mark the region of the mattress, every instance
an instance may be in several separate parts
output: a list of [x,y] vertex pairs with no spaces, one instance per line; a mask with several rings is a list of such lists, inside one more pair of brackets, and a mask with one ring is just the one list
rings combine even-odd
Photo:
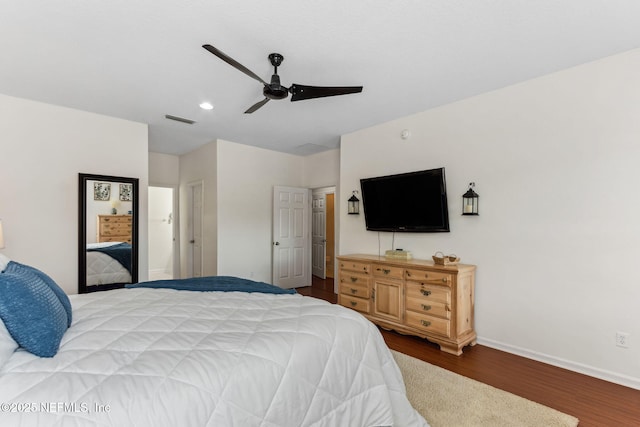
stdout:
[[2,424],[16,426],[261,426],[427,426],[426,422],[411,406],[406,397],[401,373],[376,327],[357,312],[310,297],[237,292],[201,292],[138,288],[71,296],[74,321],[63,337],[59,351],[54,358],[39,358],[19,349],[0,369],[0,400],[3,404]]

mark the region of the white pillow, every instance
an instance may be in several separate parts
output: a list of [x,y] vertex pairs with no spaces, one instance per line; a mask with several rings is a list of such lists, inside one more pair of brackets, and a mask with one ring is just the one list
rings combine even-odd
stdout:
[[7,265],[11,260],[7,257],[4,255],[0,253],[0,272],[3,272],[5,269]]
[[0,368],[9,360],[15,351],[18,347],[17,343],[12,337],[6,328],[3,321],[0,318]]

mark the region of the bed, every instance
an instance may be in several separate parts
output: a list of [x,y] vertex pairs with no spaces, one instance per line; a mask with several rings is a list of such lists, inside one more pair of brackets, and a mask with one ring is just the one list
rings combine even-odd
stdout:
[[[54,357],[39,357],[21,348],[7,354],[7,330],[13,319],[6,317],[6,328],[0,323],[0,420],[2,425],[91,426],[427,426],[426,422],[411,406],[406,397],[401,373],[376,327],[357,312],[320,300],[295,294],[238,291],[231,288],[224,292],[176,290],[162,286],[158,288],[139,287],[71,296],[69,318],[72,322],[61,338]],[[3,286],[8,269],[0,275],[0,297],[16,287]],[[5,313],[0,302],[0,317]]]
[[131,261],[131,245],[122,242],[87,243],[86,260],[86,286],[122,283],[131,283],[132,280],[130,271]]

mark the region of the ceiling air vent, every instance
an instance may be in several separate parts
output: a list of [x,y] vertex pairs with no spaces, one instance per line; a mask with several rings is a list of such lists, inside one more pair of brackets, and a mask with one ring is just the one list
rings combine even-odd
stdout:
[[188,119],[176,116],[166,114],[165,117],[167,119],[176,121],[188,124],[190,124],[190,125],[195,123],[195,121],[193,120]]

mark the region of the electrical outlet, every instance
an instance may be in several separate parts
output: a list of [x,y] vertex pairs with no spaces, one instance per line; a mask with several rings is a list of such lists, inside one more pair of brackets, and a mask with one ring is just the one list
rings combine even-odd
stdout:
[[620,332],[616,332],[615,341],[616,339],[616,346],[624,348],[628,348],[629,334],[630,333]]

